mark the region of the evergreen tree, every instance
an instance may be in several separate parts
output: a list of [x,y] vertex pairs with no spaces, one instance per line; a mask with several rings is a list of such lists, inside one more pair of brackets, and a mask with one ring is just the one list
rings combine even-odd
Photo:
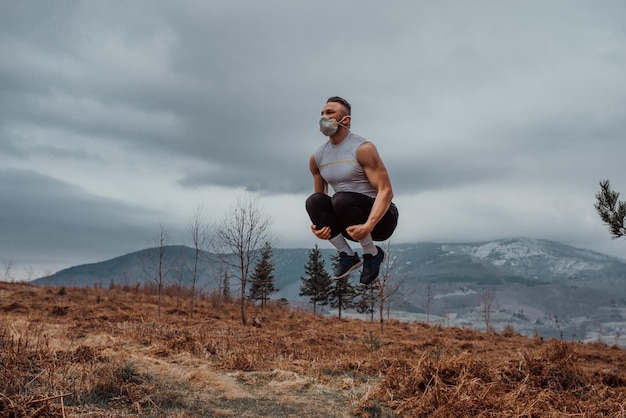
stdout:
[[329,295],[329,303],[332,308],[338,309],[338,315],[340,319],[342,316],[342,311],[348,309],[356,307],[355,299],[358,294],[358,289],[350,283],[348,276],[342,279],[333,280]]
[[[341,319],[342,311],[346,309],[354,308],[356,305],[355,298],[359,295],[359,290],[348,280],[350,276],[341,279],[333,280],[330,289],[328,300],[331,307],[338,309],[338,315]],[[334,265],[336,265],[339,261],[338,254],[331,257]]]
[[232,298],[232,296],[230,288],[230,278],[227,272],[225,272],[221,280],[221,295],[226,303],[231,302]]
[[601,191],[595,195],[596,199],[595,207],[602,220],[609,228],[612,238],[626,237],[626,202],[618,201],[619,193],[614,191],[611,189],[609,180],[605,180],[600,182]]
[[270,243],[266,242],[261,252],[261,258],[257,264],[256,264],[254,272],[250,279],[250,284],[249,299],[255,301],[261,300],[262,309],[265,309],[270,294],[278,291],[274,285],[274,274],[275,266],[272,260],[272,247]]
[[361,286],[357,289],[357,295],[358,299],[354,306],[357,312],[365,314],[369,316],[372,323],[377,302],[379,298],[380,292],[380,288],[377,281],[366,287]]
[[313,303],[314,313],[316,315],[316,308],[318,304],[323,305],[328,305],[328,297],[331,286],[331,280],[330,275],[326,270],[325,265],[320,248],[316,245],[309,253],[309,258],[305,267],[305,276],[301,277],[302,283],[300,289],[299,296],[308,296],[311,303]]

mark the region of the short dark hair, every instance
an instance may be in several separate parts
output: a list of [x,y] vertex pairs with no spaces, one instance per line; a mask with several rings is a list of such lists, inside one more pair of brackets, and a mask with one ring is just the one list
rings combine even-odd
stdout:
[[351,116],[351,107],[350,103],[346,100],[338,96],[333,96],[329,98],[328,98],[326,103],[335,102],[333,103],[338,103],[344,106],[347,110],[347,114]]

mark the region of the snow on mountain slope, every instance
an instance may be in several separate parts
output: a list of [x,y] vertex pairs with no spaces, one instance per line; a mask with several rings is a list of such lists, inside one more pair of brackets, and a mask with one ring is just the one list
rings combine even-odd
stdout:
[[582,279],[589,278],[610,267],[621,262],[616,258],[586,250],[571,247],[552,241],[524,238],[516,238],[483,243],[461,244],[443,244],[441,249],[450,254],[463,254],[483,260],[517,275],[535,279],[566,279],[573,278]]

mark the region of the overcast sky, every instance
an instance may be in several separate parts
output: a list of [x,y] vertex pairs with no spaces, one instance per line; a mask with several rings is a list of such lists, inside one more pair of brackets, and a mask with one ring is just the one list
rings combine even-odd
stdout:
[[211,219],[221,216],[246,189],[257,192],[263,207],[272,215],[280,247],[310,247],[319,242],[311,233],[303,202],[312,189],[308,157],[326,138],[319,132],[318,118],[327,97],[340,94],[353,104],[352,130],[375,143],[390,173],[401,220],[392,243],[480,241],[519,236],[543,238],[626,258],[626,240],[613,240],[592,207],[599,180],[608,179],[626,201],[626,4],[622,1],[340,1],[58,1],[0,1],[0,263],[13,263],[15,276],[40,275],[78,264],[101,261],[149,246],[161,222],[171,229],[174,242],[187,244],[186,226],[198,207]]

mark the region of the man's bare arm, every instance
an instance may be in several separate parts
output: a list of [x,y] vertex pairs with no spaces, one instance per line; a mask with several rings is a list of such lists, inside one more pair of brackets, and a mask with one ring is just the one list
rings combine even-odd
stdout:
[[328,185],[321,175],[315,159],[314,155],[311,155],[309,163],[310,169],[313,176],[314,188],[314,192],[328,194]]
[[393,192],[390,179],[386,168],[374,145],[370,142],[366,142],[357,149],[357,161],[361,164],[370,183],[377,189],[377,195],[367,221],[361,225],[354,225],[347,228],[347,232],[356,240],[362,239],[370,233],[386,213],[391,203],[393,196]]
[[[313,176],[314,188],[314,192],[328,194],[328,185],[321,175],[318,168],[317,164],[313,155],[311,155],[309,163],[310,169]],[[318,229],[317,225],[311,225],[311,229],[314,235],[320,239],[327,240],[331,238],[331,231],[329,226],[325,226]]]

